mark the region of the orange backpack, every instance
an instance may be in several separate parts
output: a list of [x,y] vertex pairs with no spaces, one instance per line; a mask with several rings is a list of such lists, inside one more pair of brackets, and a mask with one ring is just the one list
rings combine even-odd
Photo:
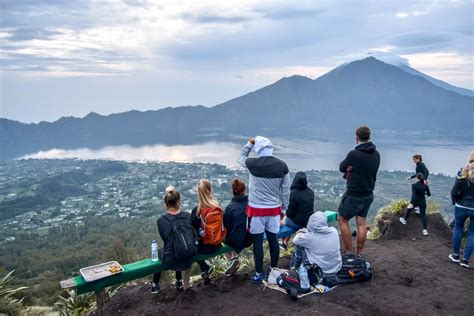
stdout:
[[217,207],[210,208],[202,208],[200,216],[201,222],[201,227],[204,233],[201,237],[201,241],[205,244],[212,245],[219,245],[224,239],[226,235],[226,230],[223,223],[223,212],[221,208]]

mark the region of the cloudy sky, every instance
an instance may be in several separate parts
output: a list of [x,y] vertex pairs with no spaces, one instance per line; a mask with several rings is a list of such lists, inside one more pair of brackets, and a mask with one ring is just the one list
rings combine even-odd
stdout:
[[132,109],[145,110],[173,106],[202,104],[212,106],[269,84],[282,77],[297,74],[315,78],[343,63],[375,50],[403,56],[415,68],[437,78],[458,86],[474,89],[473,1],[265,1],[115,0],[1,0],[0,5],[0,116],[25,122],[53,121],[62,116],[83,116],[92,110],[101,114],[122,112]]

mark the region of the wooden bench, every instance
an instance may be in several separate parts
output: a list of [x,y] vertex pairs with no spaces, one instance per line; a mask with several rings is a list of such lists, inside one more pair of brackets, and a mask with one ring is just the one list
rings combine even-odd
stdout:
[[[60,282],[62,288],[75,288],[78,295],[90,292],[95,292],[99,301],[100,297],[104,295],[103,289],[115,285],[124,283],[148,276],[154,273],[165,271],[169,269],[159,260],[154,262],[150,259],[143,259],[143,260],[128,264],[123,265],[123,272],[115,275],[91,282],[86,282],[84,278],[80,275]],[[234,250],[229,245],[223,245],[217,252],[205,255],[201,254],[196,255],[193,260],[194,262],[211,258]],[[287,237],[296,232],[288,227],[283,226],[277,236],[279,238]],[[325,212],[328,222],[333,222],[337,220],[337,212],[327,211]]]

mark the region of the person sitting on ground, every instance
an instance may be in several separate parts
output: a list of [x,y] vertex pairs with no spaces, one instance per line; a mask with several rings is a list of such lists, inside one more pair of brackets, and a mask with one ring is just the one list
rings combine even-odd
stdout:
[[226,258],[230,261],[229,266],[225,272],[227,274],[234,274],[238,269],[240,264],[238,254],[244,249],[250,246],[252,243],[250,234],[247,230],[247,221],[246,210],[248,203],[248,197],[245,193],[246,187],[244,182],[239,179],[234,179],[232,182],[232,189],[233,197],[231,203],[225,208],[223,217],[224,223],[227,233],[224,243],[232,247],[235,250],[226,254]]
[[411,212],[415,207],[419,207],[420,211],[421,220],[422,222],[423,228],[422,232],[423,236],[428,236],[426,214],[426,208],[427,208],[425,195],[431,196],[431,194],[428,185],[425,184],[425,179],[422,173],[418,173],[416,176],[416,182],[412,186],[412,194],[410,202],[406,209],[405,217],[400,217],[400,222],[404,225],[406,225]]
[[[455,206],[454,211],[455,222],[454,220],[453,245],[453,252],[448,256],[453,262],[458,263],[463,267],[468,268],[470,267],[469,260],[474,249],[474,150],[468,155],[469,163],[457,177],[451,192],[452,201]],[[465,222],[469,219],[470,223],[468,229],[468,235],[466,245],[464,251],[463,259],[460,261],[460,252],[461,242],[464,230]]]
[[340,164],[339,168],[340,172],[344,173],[344,177],[347,181],[346,186],[346,191],[341,200],[338,210],[339,215],[338,220],[345,251],[352,251],[352,236],[349,224],[349,220],[355,216],[357,228],[357,240],[356,253],[361,253],[364,246],[367,234],[367,229],[366,218],[369,210],[374,198],[373,193],[375,186],[376,178],[380,163],[380,156],[375,145],[370,141],[371,131],[367,126],[362,126],[356,129],[356,141],[357,145],[354,150],[350,151],[345,158]]
[[[223,222],[223,212],[221,207],[218,202],[213,199],[212,194],[212,189],[210,181],[206,179],[201,179],[198,184],[198,206],[192,210],[191,215],[192,224],[198,232],[199,236],[199,246],[198,253],[203,254],[209,254],[217,252],[222,245],[221,244],[225,237],[226,231]],[[210,281],[210,276],[213,271],[213,267],[207,264],[206,261],[202,260],[197,262],[202,270],[201,275],[207,285]]]
[[[314,265],[320,268],[324,274],[333,274],[338,272],[342,267],[342,257],[340,251],[340,242],[337,230],[333,227],[328,227],[327,219],[324,213],[319,211],[313,213],[309,218],[307,228],[300,229],[294,238],[295,250],[290,263],[292,269],[298,269],[301,264],[304,264],[308,271],[310,271],[315,268]],[[311,273],[307,273],[312,284],[319,281],[316,278],[312,277]]]
[[[288,167],[285,162],[273,156],[273,145],[270,140],[264,137],[258,136],[254,139],[250,138],[247,144],[242,148],[240,156],[237,161],[242,166],[248,169],[249,173],[249,201],[246,212],[250,222],[250,231],[253,241],[253,250],[255,266],[255,272],[249,280],[253,283],[263,283],[264,276],[263,269],[263,242],[265,233],[269,244],[271,261],[271,268],[277,268],[279,257],[279,246],[277,237],[280,227],[280,222],[281,214],[285,212],[288,206],[290,191],[290,177]],[[252,149],[256,152],[258,158],[248,158]]]
[[[193,262],[193,254],[185,258],[176,258],[176,257],[173,245],[173,234],[175,233],[172,226],[182,225],[188,228],[187,231],[197,239],[197,235],[191,223],[191,217],[189,213],[181,211],[180,193],[173,187],[169,186],[165,192],[164,200],[166,207],[166,213],[157,219],[157,224],[159,233],[163,242],[163,247],[159,251],[159,257],[163,264],[169,269],[175,271],[176,281],[175,283],[178,290],[182,290],[184,286],[182,278],[182,271],[189,269]],[[153,276],[152,293],[157,293],[160,291],[159,280],[160,282],[161,273],[155,273]]]
[[[291,190],[289,204],[288,208],[286,212],[286,216],[283,220],[283,223],[290,228],[294,229],[296,231],[307,226],[309,217],[314,213],[314,194],[313,190],[309,188],[307,178],[305,173],[300,171],[296,173],[291,186]],[[284,237],[282,241],[281,247],[286,250],[287,248],[290,237]]]
[[424,177],[426,185],[428,182],[429,171],[425,165],[422,160],[422,155],[420,154],[416,154],[412,156],[413,161],[415,162],[416,166],[415,174],[407,178],[407,180],[413,179],[416,178],[416,177],[418,173],[422,173]]

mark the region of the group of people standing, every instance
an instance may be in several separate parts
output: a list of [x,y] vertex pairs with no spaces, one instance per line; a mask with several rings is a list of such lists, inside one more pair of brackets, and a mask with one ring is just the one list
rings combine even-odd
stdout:
[[[248,189],[242,180],[234,179],[232,183],[233,199],[224,211],[219,203],[213,199],[211,183],[205,179],[200,180],[198,186],[198,204],[190,214],[180,209],[181,199],[179,192],[173,187],[167,188],[164,199],[168,211],[158,219],[158,229],[163,242],[163,246],[158,255],[168,269],[176,271],[176,288],[183,288],[182,271],[189,269],[195,253],[208,254],[217,252],[224,242],[235,250],[225,255],[230,263],[225,273],[232,274],[239,269],[239,253],[252,244],[255,270],[250,279],[254,283],[262,283],[266,275],[263,265],[264,253],[263,243],[267,238],[270,254],[270,270],[278,265],[280,247],[287,248],[289,238],[284,238],[280,245],[277,236],[281,225],[285,225],[297,231],[294,241],[295,251],[294,258],[302,258],[309,264],[317,265],[325,273],[336,273],[341,267],[342,263],[338,233],[336,229],[328,226],[324,212],[314,212],[314,192],[310,189],[304,172],[296,173],[291,186],[289,169],[286,163],[273,155],[273,145],[269,139],[259,136],[249,139],[242,149],[237,162],[249,171]],[[367,235],[366,217],[374,198],[373,193],[380,164],[380,156],[371,140],[371,130],[366,126],[360,126],[355,133],[356,146],[340,164],[339,169],[346,181],[346,189],[338,208],[340,232],[344,251],[362,253]],[[454,241],[454,252],[450,256],[451,260],[460,262],[459,246],[462,233],[456,231],[470,216],[469,241],[464,254],[463,262],[468,262],[474,244],[474,164],[471,160],[468,169],[457,180],[452,194],[456,209]],[[412,209],[419,207],[423,223],[423,234],[427,236],[425,215],[426,207],[425,194],[431,195],[427,185],[428,171],[420,155],[414,155],[414,160],[417,165],[416,183],[412,187],[413,195],[405,216],[399,220],[405,225]],[[213,268],[204,261],[198,261],[204,282],[208,284]],[[352,247],[352,235],[349,222],[354,216],[357,225],[356,246]],[[153,276],[152,292],[159,292],[160,273]],[[257,157],[249,157],[253,149]],[[176,258],[177,253],[188,257]]]

